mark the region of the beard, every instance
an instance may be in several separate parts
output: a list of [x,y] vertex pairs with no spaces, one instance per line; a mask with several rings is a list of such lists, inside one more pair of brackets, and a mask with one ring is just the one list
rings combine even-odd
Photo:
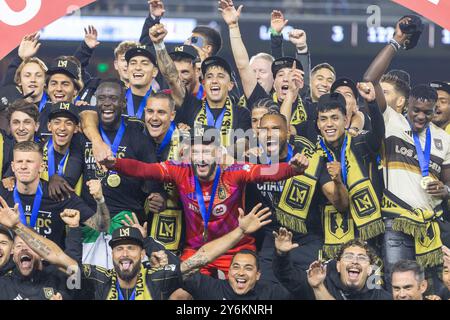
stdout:
[[131,270],[130,271],[126,270],[121,270],[120,267],[119,263],[116,263],[114,260],[113,262],[114,268],[119,278],[126,282],[130,282],[132,280],[136,277],[140,270],[140,263],[132,263],[134,264]]
[[[205,179],[204,180],[208,179],[212,175],[215,170],[217,164],[215,163],[217,162],[214,162],[210,164],[210,168],[206,176],[201,177],[201,179]],[[197,168],[197,164],[193,164],[193,166],[194,174],[198,177],[200,177]],[[202,164],[205,162],[201,162]]]

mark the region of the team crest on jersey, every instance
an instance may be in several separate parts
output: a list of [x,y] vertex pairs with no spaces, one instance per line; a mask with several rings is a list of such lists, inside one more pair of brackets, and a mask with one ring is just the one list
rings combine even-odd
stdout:
[[227,197],[227,195],[224,187],[222,186],[220,186],[218,190],[218,196],[220,200],[225,200]]
[[49,300],[53,297],[54,293],[54,292],[53,288],[45,287],[43,289],[45,298],[48,300]]
[[439,139],[435,138],[434,141],[435,146],[437,150],[442,151],[443,149],[443,144],[441,139]]
[[225,214],[227,210],[227,206],[223,204],[219,204],[221,205],[217,205],[213,210],[213,215],[218,217],[223,215]]

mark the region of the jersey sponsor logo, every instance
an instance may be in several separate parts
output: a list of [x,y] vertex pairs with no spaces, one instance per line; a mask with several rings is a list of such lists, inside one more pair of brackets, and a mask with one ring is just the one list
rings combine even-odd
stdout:
[[293,182],[290,186],[290,188],[288,191],[288,196],[286,200],[286,202],[289,206],[294,207],[300,209],[304,209],[305,206],[309,197],[311,190],[311,186],[303,182],[297,180],[293,180]]
[[227,211],[227,206],[223,204],[218,204],[213,210],[213,215],[217,217],[224,215]]
[[165,216],[160,216],[158,220],[157,235],[157,240],[161,241],[163,243],[170,243],[175,241],[175,237],[177,229],[176,218],[177,217]]
[[371,195],[368,188],[363,188],[363,189],[355,193],[352,197],[352,199],[355,204],[355,208],[360,216],[369,216],[373,214],[376,210],[376,206],[374,200]]

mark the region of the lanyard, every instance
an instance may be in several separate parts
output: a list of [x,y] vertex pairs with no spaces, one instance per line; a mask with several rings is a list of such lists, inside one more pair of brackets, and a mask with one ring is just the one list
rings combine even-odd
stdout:
[[18,208],[19,212],[20,220],[23,224],[32,228],[34,228],[36,224],[37,218],[39,211],[43,194],[43,192],[40,184],[39,184],[35,195],[33,203],[32,212],[29,226],[27,223],[26,218],[22,204],[19,194],[17,190],[17,184],[15,187],[13,193],[14,202],[18,204]]
[[127,112],[129,116],[134,116],[139,119],[141,119],[145,108],[148,97],[151,95],[152,91],[152,87],[150,87],[150,88],[142,99],[136,114],[135,115],[134,107],[134,103],[132,93],[130,88],[128,89],[126,94],[127,106]]
[[196,96],[197,99],[200,100],[203,98],[204,89],[201,83],[199,86],[199,89]]
[[[341,171],[343,183],[346,185],[347,183],[347,170],[345,153],[348,141],[348,138],[346,134],[340,151]],[[327,155],[327,159],[329,163],[330,162],[334,161],[334,157],[333,156],[326,146],[324,141],[322,140],[324,139],[320,139],[320,145]]]
[[111,143],[108,137],[102,127],[103,126],[100,126],[100,130],[103,141],[109,146],[110,146],[114,157],[116,157],[118,151],[119,145],[124,135],[125,131],[125,125],[124,120],[122,117],[120,126],[116,134],[116,135],[112,144]]
[[168,130],[165,135],[163,140],[158,149],[157,152],[158,155],[162,155],[161,154],[165,148],[170,142],[172,138],[173,133],[176,128],[175,123],[172,121]]
[[427,127],[426,136],[426,138],[425,147],[423,151],[422,149],[419,137],[417,133],[418,132],[413,131],[413,135],[415,147],[422,175],[424,177],[429,175],[429,167],[431,148],[431,137],[430,126]]
[[226,107],[224,107],[221,113],[217,119],[218,120],[214,121],[214,118],[212,113],[210,109],[207,100],[206,103],[206,109],[207,123],[209,126],[213,126],[220,131],[222,126],[222,124],[226,109]]
[[[48,173],[49,177],[53,176],[55,173],[55,163],[54,148],[53,144],[52,137],[50,137],[47,147],[48,158],[47,163],[48,161]],[[64,176],[64,164],[69,154],[69,150],[68,148],[64,156],[61,160],[58,165],[58,169],[57,174],[60,176]]]
[[[118,294],[118,300],[125,300],[123,296],[122,292],[119,285],[119,281],[116,282],[116,287]],[[132,294],[129,298],[128,300],[135,300],[135,294],[136,290],[134,287]]]
[[48,100],[48,97],[45,91],[44,92],[42,98],[39,104],[39,112],[41,112],[45,106]]
[[204,223],[204,228],[205,232],[207,231],[209,219],[212,211],[215,196],[220,178],[221,172],[220,166],[218,166],[217,169],[215,176],[211,194],[210,202],[209,204],[208,211],[206,211],[206,208],[204,200],[203,194],[200,183],[197,177],[194,174],[195,186],[195,190],[198,203],[199,207]]

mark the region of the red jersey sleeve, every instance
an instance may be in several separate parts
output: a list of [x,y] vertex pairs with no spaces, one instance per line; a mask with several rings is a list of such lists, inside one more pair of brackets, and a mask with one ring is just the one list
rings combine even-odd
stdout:
[[268,165],[261,165],[251,164],[237,165],[238,168],[231,169],[231,171],[235,171],[235,176],[239,183],[254,183],[265,182],[278,181],[285,180],[293,176],[302,174],[304,172],[299,172],[294,169],[287,163],[278,163],[280,164]]
[[162,182],[172,182],[176,180],[173,176],[176,170],[169,170],[169,161],[164,162],[160,163],[147,163],[132,159],[122,158],[124,159],[117,159],[115,165],[113,169],[122,174],[139,179],[148,180],[156,180]]

